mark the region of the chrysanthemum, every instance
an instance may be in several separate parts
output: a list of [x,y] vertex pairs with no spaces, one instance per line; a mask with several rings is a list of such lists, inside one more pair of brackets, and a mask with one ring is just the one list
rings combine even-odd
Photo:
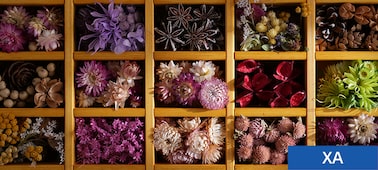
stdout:
[[224,144],[225,136],[225,129],[224,124],[218,121],[218,118],[213,117],[208,120],[207,129],[208,134],[210,142],[211,142],[214,144],[219,146]]
[[44,49],[47,51],[52,51],[60,47],[60,40],[63,36],[62,34],[58,33],[54,30],[43,30],[42,34],[40,35],[36,41],[37,41],[37,47],[38,45],[40,49]]
[[227,104],[229,100],[228,99],[228,88],[226,83],[219,79],[215,78],[214,78],[210,80],[203,80],[201,84],[201,88],[198,95],[198,98],[202,106],[207,109],[214,109],[212,110],[220,109],[224,108]]
[[189,135],[185,143],[185,144],[187,147],[186,155],[187,154],[196,159],[201,159],[202,155],[202,153],[205,149],[209,147],[210,141],[206,133],[207,132],[196,130],[189,134]]
[[288,151],[288,147],[291,146],[295,146],[296,144],[295,140],[292,136],[286,135],[281,136],[277,141],[276,140],[275,146],[277,150],[277,151],[285,153],[289,152]]
[[7,23],[15,25],[19,28],[21,29],[24,28],[24,27],[29,20],[30,18],[24,7],[20,6],[19,7],[15,6],[9,6],[7,10],[4,10],[4,14],[0,15],[1,20],[3,23]]
[[347,132],[348,128],[344,121],[338,118],[328,118],[318,123],[317,127],[317,131],[316,136],[317,134],[317,142],[321,145],[342,145],[346,144],[347,140]]
[[348,120],[349,123],[348,126],[349,127],[348,134],[350,134],[350,137],[353,142],[353,143],[357,143],[357,142],[364,145],[369,144],[371,140],[372,141],[377,138],[376,134],[377,134],[378,125],[374,121],[375,117],[366,115],[367,114],[360,114],[357,118],[349,119]]
[[250,134],[245,134],[239,138],[239,142],[241,146],[251,147],[252,148],[254,143],[254,139],[252,135]]
[[265,133],[267,126],[266,122],[262,119],[261,118],[257,118],[253,120],[250,123],[249,131],[254,137],[255,138],[260,138],[264,136],[266,132]]
[[160,66],[157,70],[157,75],[159,76],[159,80],[164,80],[169,79],[167,80],[172,80],[176,78],[180,75],[182,69],[183,68],[178,65],[180,64],[175,64],[172,60],[167,64],[162,62],[161,61]]
[[182,147],[182,141],[180,133],[179,133],[177,128],[170,126],[165,122],[160,123],[162,124],[157,125],[154,129],[154,135],[153,133],[154,141],[154,146],[157,152],[158,151],[162,151],[163,155],[168,155],[172,153],[178,149]]
[[253,151],[252,147],[242,146],[237,150],[237,155],[239,159],[239,161],[244,161],[250,159],[252,155],[252,151]]
[[173,93],[174,93],[173,89],[173,85],[171,81],[167,80],[162,80],[164,81],[161,81],[156,84],[155,85],[155,92],[157,95],[157,99],[161,102],[165,102],[163,103],[167,104],[171,103],[175,101],[175,97]]
[[89,107],[93,105],[95,100],[95,98],[91,96],[86,95],[84,92],[85,91],[80,91],[76,98],[78,106],[81,107]]
[[221,157],[222,152],[221,154],[222,147],[218,146],[220,145],[215,145],[211,144],[213,145],[209,145],[209,147],[204,150],[202,156],[202,163],[205,164],[213,164],[217,162]]
[[255,147],[252,154],[252,160],[254,163],[263,164],[268,162],[269,161],[271,152],[269,147],[262,145],[258,145],[260,146]]
[[180,126],[179,129],[180,132],[185,132],[185,133],[189,132],[189,133],[193,131],[198,128],[201,123],[201,121],[200,117],[196,117],[194,118],[184,118],[177,121],[177,122],[179,125]]
[[133,80],[139,80],[143,78],[139,75],[140,71],[140,67],[136,62],[132,62],[126,61],[121,64],[120,72],[119,70],[118,74],[130,87],[134,87],[135,85],[135,81]]
[[201,82],[205,80],[211,80],[212,78],[215,74],[215,65],[211,62],[213,61],[204,61],[200,60],[202,61],[197,61],[193,63],[192,64],[192,68],[190,68],[190,72],[194,74],[194,78],[197,82]]
[[271,152],[270,161],[273,165],[282,164],[283,164],[286,159],[286,155],[284,153],[276,151],[277,150],[275,150]]
[[34,17],[29,21],[27,29],[29,34],[35,37],[36,37],[40,36],[42,32],[45,28],[41,19],[36,17]]
[[25,40],[22,35],[22,30],[18,29],[15,25],[7,23],[2,23],[4,24],[0,24],[0,49],[3,49],[1,50],[7,52],[18,51],[24,49],[23,46],[23,45],[25,42]]
[[61,27],[63,26],[63,15],[64,17],[63,11],[59,8],[52,7],[51,9],[44,7],[44,10],[38,10],[37,13],[37,17],[41,19],[43,23],[43,24],[47,29],[52,30],[52,29],[57,30]]
[[195,81],[193,75],[189,73],[181,73],[178,78],[174,79],[173,82],[174,86],[173,87],[176,98],[179,104],[191,106],[194,100],[196,100],[197,96],[200,86],[200,84]]
[[122,83],[122,81],[118,78],[116,82],[110,81],[109,82],[107,88],[107,90],[104,95],[105,101],[107,101],[104,106],[106,107],[110,106],[114,104],[115,110],[116,110],[121,107],[122,108],[124,108],[126,100],[128,99],[130,95],[129,91],[130,87],[126,83]]
[[107,86],[108,80],[108,71],[107,71],[105,66],[100,62],[92,61],[86,61],[85,63],[84,61],[84,66],[80,67],[80,72],[76,73],[76,82],[78,87],[84,87],[85,89],[85,93],[88,95],[94,96],[95,97],[101,94],[102,90],[103,92]]
[[278,129],[281,133],[292,132],[294,128],[292,120],[288,118],[284,117],[282,117],[282,118],[279,122],[277,127]]
[[238,117],[237,117],[235,121],[235,129],[239,131],[247,131],[249,127],[250,123],[250,122],[249,118],[242,115]]

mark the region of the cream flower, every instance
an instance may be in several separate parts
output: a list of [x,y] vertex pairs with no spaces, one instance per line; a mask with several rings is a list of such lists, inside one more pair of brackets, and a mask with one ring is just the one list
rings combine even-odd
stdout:
[[197,128],[198,128],[201,123],[201,119],[198,117],[192,119],[190,118],[185,118],[178,120],[178,123],[180,127],[179,128],[180,131],[183,132],[191,132],[195,130]]
[[42,34],[40,35],[36,41],[37,41],[37,47],[38,45],[40,49],[44,49],[47,51],[51,51],[57,49],[59,46],[60,48],[60,42],[59,42],[63,35],[58,33],[54,30],[43,30]]
[[95,100],[95,97],[90,96],[85,94],[85,93],[83,90],[79,92],[79,94],[76,99],[77,99],[77,103],[79,107],[89,107],[93,105]]
[[348,134],[350,134],[350,137],[353,142],[353,143],[357,143],[357,142],[364,145],[377,138],[376,133],[377,135],[378,124],[374,123],[374,119],[376,119],[372,116],[369,116],[365,114],[360,114],[357,118],[349,119],[348,120],[349,123],[348,126],[349,127]]
[[218,118],[211,118],[208,122],[208,124],[207,129],[210,141],[214,144],[219,146],[224,144],[225,135],[225,131],[224,127],[222,123],[218,123]]
[[200,82],[204,81],[205,80],[211,80],[211,78],[215,75],[215,71],[216,69],[214,64],[210,61],[204,62],[206,61],[197,61],[193,63],[192,64],[192,68],[190,68],[190,72],[194,74],[194,77],[195,81]]
[[156,150],[158,151],[162,151],[163,155],[168,155],[172,153],[178,149],[182,147],[182,141],[180,133],[179,133],[177,128],[173,127],[172,127],[166,122],[162,122],[161,124],[157,125],[157,126],[154,130],[154,135],[153,133],[154,141],[154,145]]
[[186,153],[190,156],[195,158],[196,159],[201,159],[202,155],[202,152],[209,147],[209,140],[207,135],[206,132],[197,130],[190,133],[190,134],[185,144],[188,147]]
[[209,145],[209,147],[203,152],[202,159],[202,163],[205,164],[213,164],[217,162],[221,157],[221,153],[222,147],[221,147],[217,145]]
[[160,64],[160,68],[157,69],[157,75],[159,76],[159,80],[167,80],[165,79],[171,80],[177,78],[180,74],[182,69],[183,68],[178,65],[180,64],[176,64],[171,60],[168,65],[165,63],[161,62]]
[[116,82],[110,81],[109,80],[108,87],[108,88],[104,95],[105,101],[108,101],[105,104],[106,107],[110,106],[114,104],[115,106],[115,110],[118,110],[119,107],[124,108],[126,100],[128,99],[130,95],[129,92],[129,88],[128,84],[124,83],[123,84],[119,77]]

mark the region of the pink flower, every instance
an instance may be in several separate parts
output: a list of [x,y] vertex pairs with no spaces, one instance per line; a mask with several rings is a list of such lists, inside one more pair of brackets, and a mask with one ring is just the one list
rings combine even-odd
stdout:
[[168,80],[163,80],[155,85],[155,92],[157,95],[157,99],[161,102],[165,102],[163,103],[167,104],[171,103],[175,101],[175,97],[174,95],[172,83]]
[[227,104],[229,100],[228,99],[228,88],[226,83],[219,79],[215,78],[214,78],[210,80],[204,80],[201,84],[201,90],[199,91],[198,98],[202,106],[207,109],[214,109],[212,110],[220,109],[224,108]]
[[281,133],[292,132],[294,128],[292,120],[288,118],[284,117],[283,116],[282,120],[280,120],[278,125],[278,129]]
[[254,143],[254,139],[252,135],[250,134],[244,134],[239,140],[240,145],[243,146],[250,147],[252,148]]
[[347,123],[342,120],[338,118],[329,118],[322,121],[319,121],[317,127],[317,143],[321,144],[322,145],[343,145],[348,142],[347,141],[347,134],[348,128]]
[[295,146],[296,144],[295,139],[292,137],[287,135],[283,135],[285,136],[282,136],[276,141],[275,146],[277,150],[277,151],[285,153],[289,152],[288,151],[288,147],[291,146]]
[[306,128],[304,124],[303,123],[301,118],[299,118],[297,123],[294,124],[293,137],[295,139],[299,139],[304,137],[306,136],[305,132],[306,134]]
[[25,40],[23,36],[22,35],[22,30],[18,28],[14,25],[13,24],[3,23],[4,24],[0,24],[0,47],[2,50],[3,51],[7,52],[18,51],[24,49],[23,46],[24,43],[25,45]]
[[280,131],[276,128],[268,128],[267,132],[264,137],[265,141],[269,143],[273,143],[277,141],[280,136]]
[[277,150],[275,150],[271,152],[270,161],[273,165],[282,164],[283,164],[286,159],[286,155],[284,153],[276,151]]
[[126,61],[121,64],[121,68],[119,72],[118,73],[119,76],[126,81],[127,85],[128,83],[130,87],[136,86],[134,80],[139,80],[143,78],[139,75],[140,71],[140,67],[136,62],[132,62]]
[[37,41],[37,47],[38,45],[40,49],[44,49],[47,51],[52,51],[60,47],[60,43],[59,41],[63,36],[62,34],[58,34],[55,30],[43,30],[42,34],[40,35],[36,41]]
[[193,75],[189,73],[183,73],[179,75],[179,77],[174,80],[173,81],[174,87],[173,85],[174,92],[178,102],[179,103],[183,105],[187,105],[191,106],[194,100],[195,101],[197,97],[197,96],[200,86],[200,84],[195,81]]
[[78,87],[84,87],[85,89],[85,93],[88,95],[94,96],[95,97],[101,94],[102,91],[104,91],[107,85],[108,77],[108,72],[105,67],[101,62],[91,61],[90,62],[86,61],[83,67],[80,67],[80,72],[76,74],[76,82]]
[[239,131],[247,131],[249,127],[250,123],[250,122],[249,118],[242,115],[238,117],[237,117],[235,121],[235,129]]
[[186,154],[186,151],[182,149],[177,149],[177,150],[168,155],[168,157],[167,158],[170,163],[175,164],[191,164],[195,162],[194,158]]
[[204,150],[202,156],[202,163],[205,164],[213,164],[217,162],[221,157],[221,153],[222,147],[217,145],[212,144],[208,146],[207,149]]
[[262,145],[260,145],[255,148],[254,149],[252,155],[252,160],[254,163],[263,164],[268,162],[270,158],[271,154],[270,156],[270,148],[266,146]]
[[261,118],[257,118],[253,120],[252,120],[250,124],[249,131],[255,138],[260,138],[264,136],[266,132],[265,133],[267,126],[266,122],[262,119]]
[[244,161],[250,159],[252,155],[252,148],[250,147],[245,146],[241,146],[237,151],[237,155],[239,159],[239,161]]
[[107,101],[104,106],[106,107],[110,106],[114,104],[115,110],[118,110],[119,107],[124,108],[126,100],[129,98],[129,89],[130,87],[126,84],[122,83],[118,77],[117,82],[109,81],[108,85],[108,89],[104,96],[106,102]]

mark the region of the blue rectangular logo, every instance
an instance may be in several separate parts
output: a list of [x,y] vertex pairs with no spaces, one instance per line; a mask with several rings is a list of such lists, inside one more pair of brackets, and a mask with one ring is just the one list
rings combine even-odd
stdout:
[[378,147],[374,146],[290,146],[288,153],[288,170],[378,170]]

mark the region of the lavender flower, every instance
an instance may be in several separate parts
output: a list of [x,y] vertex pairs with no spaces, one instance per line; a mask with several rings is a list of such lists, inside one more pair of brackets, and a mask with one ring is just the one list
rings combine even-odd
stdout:
[[215,78],[211,79],[213,80],[206,80],[201,83],[201,90],[199,91],[198,98],[201,104],[204,108],[211,109],[221,109],[225,107],[227,105],[228,101],[228,88],[226,83],[219,79]]
[[16,26],[21,29],[25,26],[30,18],[24,7],[20,6],[19,7],[15,6],[10,6],[6,9],[8,10],[4,10],[4,13],[0,15],[1,21],[1,22],[6,23],[12,24]]
[[91,61],[86,61],[85,63],[84,61],[84,66],[80,68],[80,72],[76,74],[76,82],[78,87],[83,87],[85,88],[85,92],[87,95],[91,95],[95,97],[101,94],[101,92],[105,90],[107,83],[108,76],[108,72],[106,68],[101,62]]
[[3,49],[1,50],[7,52],[18,51],[24,49],[23,45],[25,44],[25,40],[23,36],[22,35],[22,30],[16,27],[15,25],[7,23],[3,23],[1,24],[0,25],[0,49]]

